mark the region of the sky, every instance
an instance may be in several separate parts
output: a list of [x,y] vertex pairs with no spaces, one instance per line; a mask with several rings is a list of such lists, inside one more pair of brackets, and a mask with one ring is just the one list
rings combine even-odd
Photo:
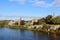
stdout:
[[1,15],[6,16],[27,16],[40,17],[44,17],[50,14],[54,15],[53,14],[53,12],[56,16],[59,15],[60,15],[60,0],[0,0],[0,17]]

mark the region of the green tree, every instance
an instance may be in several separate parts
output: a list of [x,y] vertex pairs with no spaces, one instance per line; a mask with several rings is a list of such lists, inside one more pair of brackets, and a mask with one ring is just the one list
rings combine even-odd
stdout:
[[42,29],[45,30],[43,29],[48,29],[46,30],[50,29],[50,25],[46,24],[44,24]]
[[52,15],[48,15],[45,20],[47,24],[52,24],[52,18],[53,16]]
[[54,24],[60,24],[60,16],[55,17],[53,20],[52,20]]
[[52,20],[52,24],[56,24],[56,19],[52,19],[51,22]]

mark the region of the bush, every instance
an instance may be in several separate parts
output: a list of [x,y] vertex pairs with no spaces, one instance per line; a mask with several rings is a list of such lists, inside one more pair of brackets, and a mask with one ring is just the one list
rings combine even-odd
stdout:
[[46,30],[50,29],[50,25],[46,24],[44,24],[42,29],[45,30],[43,29],[48,29]]

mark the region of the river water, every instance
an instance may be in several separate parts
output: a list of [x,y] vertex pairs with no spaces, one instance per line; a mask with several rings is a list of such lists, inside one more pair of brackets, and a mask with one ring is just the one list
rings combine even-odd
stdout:
[[4,28],[0,28],[0,40],[60,40],[60,35],[52,34],[45,33],[39,32],[30,31],[26,30],[20,30],[14,29]]

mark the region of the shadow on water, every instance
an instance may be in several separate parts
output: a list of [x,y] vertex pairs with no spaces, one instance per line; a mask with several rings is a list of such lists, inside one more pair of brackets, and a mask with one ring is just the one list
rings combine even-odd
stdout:
[[0,40],[60,40],[60,36],[55,34],[51,34],[40,32],[31,31],[25,30],[18,30],[6,28],[0,28]]
[[60,35],[52,34],[49,35],[50,40],[60,40]]

